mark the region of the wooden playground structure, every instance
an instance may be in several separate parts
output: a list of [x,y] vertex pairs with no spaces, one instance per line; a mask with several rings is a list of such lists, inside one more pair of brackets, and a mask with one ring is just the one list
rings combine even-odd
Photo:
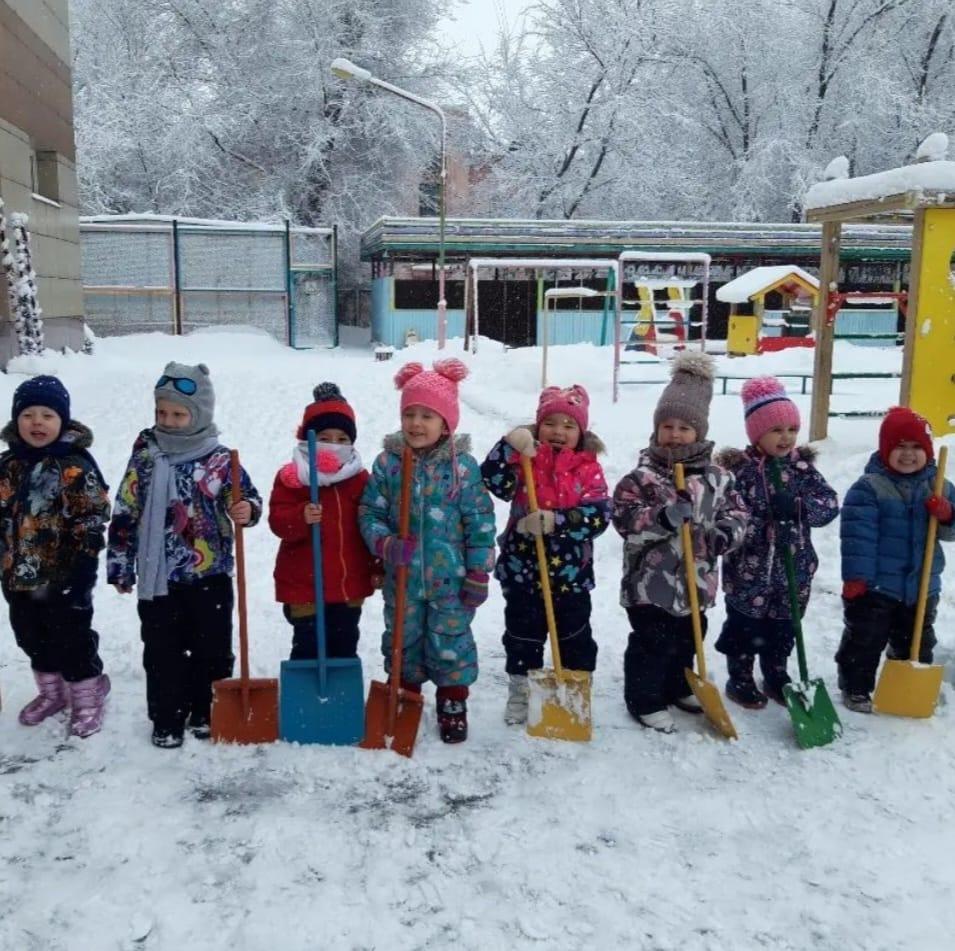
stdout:
[[852,179],[845,176],[845,160],[835,159],[827,169],[826,180],[809,189],[804,204],[806,221],[823,225],[819,282],[821,289],[812,318],[816,341],[810,425],[810,440],[827,438],[833,374],[834,317],[848,296],[858,299],[866,295],[839,293],[840,247],[843,224],[892,215],[895,219],[912,217],[912,238],[908,293],[876,294],[875,298],[895,297],[905,315],[905,334],[899,403],[913,408],[929,420],[936,436],[955,432],[955,226],[955,162],[946,159],[948,137],[936,132],[921,143],[915,164]]

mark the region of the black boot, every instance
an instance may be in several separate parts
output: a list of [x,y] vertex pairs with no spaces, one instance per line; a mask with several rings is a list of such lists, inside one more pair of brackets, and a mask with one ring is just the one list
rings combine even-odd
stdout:
[[782,688],[791,683],[791,678],[787,670],[787,657],[771,653],[762,653],[759,655],[760,661],[760,666],[763,676],[763,691],[771,699],[781,705],[785,705],[785,699]]
[[466,698],[468,694],[468,687],[439,687],[436,693],[437,716],[441,740],[446,743],[459,743],[466,740],[468,734]]
[[767,703],[767,697],[757,688],[753,674],[753,669],[755,657],[751,655],[741,655],[731,656],[727,655],[727,668],[729,676],[726,685],[725,692],[727,697],[734,702],[749,709],[763,709]]

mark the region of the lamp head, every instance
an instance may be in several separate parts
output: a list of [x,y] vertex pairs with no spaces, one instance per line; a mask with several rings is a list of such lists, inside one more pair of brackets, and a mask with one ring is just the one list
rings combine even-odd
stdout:
[[362,81],[366,81],[371,78],[372,73],[368,70],[358,66],[342,56],[334,59],[330,65],[331,72],[338,77],[342,79],[357,79]]

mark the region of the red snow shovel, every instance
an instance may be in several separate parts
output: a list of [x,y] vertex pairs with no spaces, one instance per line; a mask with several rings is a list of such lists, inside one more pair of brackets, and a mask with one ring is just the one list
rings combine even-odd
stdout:
[[[931,515],[927,529],[910,656],[909,660],[886,659],[873,695],[873,707],[877,712],[913,718],[929,718],[934,713],[943,680],[944,666],[935,664],[921,664],[919,660],[928,593],[937,532],[937,519]],[[945,471],[947,459],[947,447],[941,447],[939,454],[933,495],[942,496],[944,492]]]
[[[707,679],[695,566],[691,533],[689,521],[685,519],[680,529],[687,589],[690,606],[697,665],[697,672],[687,667],[685,673],[688,684],[700,703],[707,718],[725,738],[738,739],[735,728],[723,703],[717,687]],[[685,490],[685,479],[683,465],[677,462],[674,467],[675,485],[679,491]]]
[[[240,678],[216,680],[213,684],[213,700],[211,712],[211,737],[214,742],[230,742],[244,744],[275,742],[278,738],[278,680],[271,678],[250,679],[249,671],[243,526],[235,525],[235,551],[240,648]],[[232,504],[241,501],[241,472],[237,450],[230,452],[231,466]]]
[[[361,746],[368,749],[388,748],[409,758],[412,754],[423,709],[422,694],[403,689],[400,685],[402,668],[403,630],[407,596],[408,566],[400,566],[396,569],[394,617],[392,636],[391,669],[388,682],[371,681],[365,714],[365,736]],[[399,514],[399,539],[409,538],[410,518],[410,502],[413,460],[412,450],[406,445],[403,449]]]

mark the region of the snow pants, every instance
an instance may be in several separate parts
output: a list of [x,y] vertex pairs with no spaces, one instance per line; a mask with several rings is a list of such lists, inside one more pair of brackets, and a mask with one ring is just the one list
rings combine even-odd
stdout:
[[795,644],[795,635],[792,623],[789,619],[757,618],[748,616],[728,605],[726,609],[727,615],[720,635],[715,645],[716,650],[728,656],[728,664],[734,658],[759,656],[761,670],[768,687],[778,690],[788,681],[787,662]]
[[[685,668],[692,668],[695,652],[691,616],[673,616],[661,608],[650,605],[640,605],[626,610],[632,628],[624,657],[624,700],[632,716],[642,716],[663,710],[677,699],[687,696],[692,692],[685,675]],[[701,612],[701,624],[704,636],[707,629],[707,618]]]
[[[868,694],[874,689],[876,674],[883,651],[888,644],[887,656],[891,659],[908,659],[911,648],[916,605],[908,605],[877,592],[868,592],[854,600],[843,599],[844,613],[844,631],[835,659],[838,666],[838,681],[840,689],[851,693]],[[934,626],[939,596],[928,597],[922,636],[919,661],[931,664],[936,640]]]
[[[406,603],[403,632],[402,681],[408,685],[420,684],[431,679],[438,687],[467,686],[475,682],[478,674],[477,649],[470,626],[476,611],[463,605],[458,595],[428,601],[409,599]],[[386,629],[382,637],[382,652],[384,656],[386,672],[390,673],[391,663],[392,632],[394,628],[394,590],[386,588],[384,613]]]
[[[521,590],[506,590],[505,594],[505,632],[502,639],[506,654],[506,673],[526,675],[528,671],[543,668],[544,645],[548,637],[546,615],[542,596],[538,593]],[[554,598],[554,610],[562,665],[568,669],[594,672],[598,649],[590,626],[591,598],[588,591],[565,594]]]
[[65,681],[73,683],[97,676],[103,672],[103,664],[98,654],[99,635],[91,626],[93,614],[92,607],[73,606],[68,600],[58,595],[37,596],[36,592],[17,592],[4,589],[4,594],[8,602],[10,623],[17,644],[30,659],[31,667],[36,672],[59,673]]
[[[362,609],[360,604],[352,605],[345,603],[325,603],[324,610],[326,653],[329,658],[353,658],[357,656],[357,647],[359,639],[359,625]],[[290,660],[312,660],[317,658],[317,645],[314,613],[297,616],[293,613],[291,606],[286,604],[282,608],[286,618],[293,626],[293,637]]]
[[210,715],[213,681],[232,676],[234,661],[232,646],[232,618],[234,599],[232,580],[227,574],[217,574],[192,583],[169,583],[167,595],[138,603],[146,680],[148,714],[158,731],[181,734],[188,717],[194,723],[208,723]]

